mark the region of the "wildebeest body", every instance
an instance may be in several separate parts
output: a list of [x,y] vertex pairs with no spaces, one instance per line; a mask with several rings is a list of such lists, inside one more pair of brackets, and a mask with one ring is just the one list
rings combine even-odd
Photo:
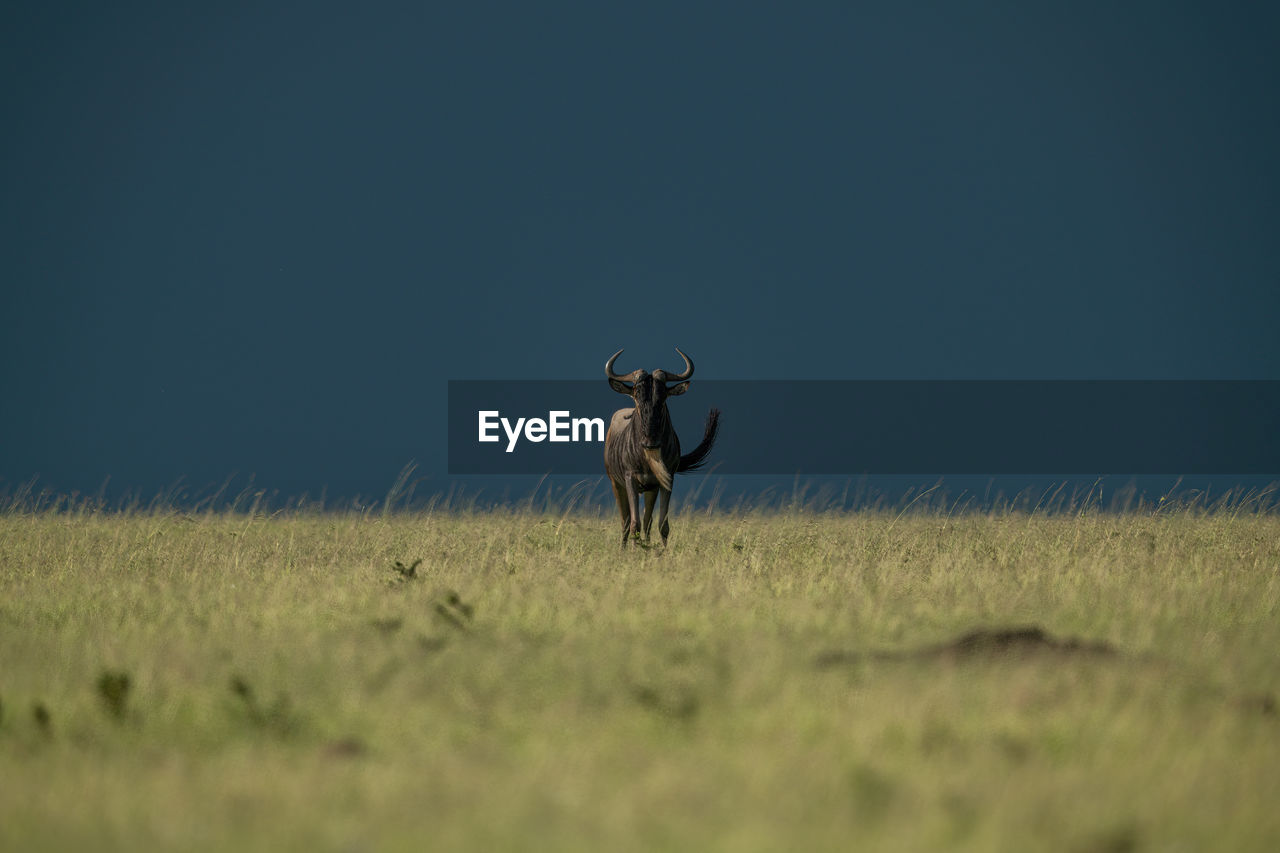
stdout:
[[644,537],[648,541],[655,499],[660,502],[659,529],[664,545],[669,535],[668,509],[674,473],[696,469],[703,464],[714,442],[718,426],[719,410],[711,409],[702,442],[692,453],[682,456],[678,437],[671,423],[665,400],[670,396],[678,396],[687,390],[694,368],[688,357],[677,349],[686,364],[686,370],[679,375],[656,369],[652,374],[640,369],[626,375],[615,374],[612,367],[621,350],[606,362],[606,376],[614,390],[632,397],[635,407],[621,409],[614,413],[605,440],[605,466],[617,499],[623,527],[623,544],[641,531],[639,504],[642,494],[645,502],[643,524]]

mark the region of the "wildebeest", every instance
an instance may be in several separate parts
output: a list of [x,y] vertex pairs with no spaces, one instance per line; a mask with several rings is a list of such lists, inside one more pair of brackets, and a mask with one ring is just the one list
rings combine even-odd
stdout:
[[720,412],[714,408],[709,411],[702,441],[691,453],[681,456],[679,438],[672,425],[667,407],[667,397],[682,395],[688,388],[695,368],[689,357],[676,348],[685,363],[685,370],[677,375],[660,369],[651,373],[640,369],[624,375],[614,373],[613,367],[622,349],[610,357],[605,366],[606,375],[613,390],[632,397],[635,406],[615,411],[605,437],[605,468],[614,490],[622,520],[623,546],[640,531],[639,508],[640,494],[645,498],[643,525],[644,540],[649,539],[655,499],[660,500],[659,529],[664,546],[669,536],[668,510],[674,473],[698,469],[706,460],[716,437]]

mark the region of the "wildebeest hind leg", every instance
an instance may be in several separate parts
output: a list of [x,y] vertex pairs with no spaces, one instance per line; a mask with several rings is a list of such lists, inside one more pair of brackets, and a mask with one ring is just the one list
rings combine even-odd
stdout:
[[663,489],[660,493],[659,531],[662,539],[662,544],[666,546],[670,528],[668,518],[669,503],[671,496],[671,491]]
[[657,493],[653,490],[644,491],[644,499],[645,505],[643,519],[643,533],[644,539],[647,543],[650,538],[650,534],[652,523],[652,518],[654,510],[654,506],[657,500]]

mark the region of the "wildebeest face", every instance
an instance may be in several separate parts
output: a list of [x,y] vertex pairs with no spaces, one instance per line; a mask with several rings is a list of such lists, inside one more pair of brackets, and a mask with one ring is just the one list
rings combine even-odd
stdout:
[[688,389],[693,370],[692,362],[682,353],[687,369],[680,374],[672,374],[659,368],[652,373],[639,369],[625,375],[614,374],[611,367],[619,354],[615,353],[606,366],[606,374],[613,390],[632,397],[636,407],[633,416],[633,429],[645,448],[653,449],[661,446],[664,436],[670,429],[666,403],[668,397],[681,395]]
[[630,395],[636,404],[634,428],[644,447],[650,449],[660,447],[665,433],[668,429],[669,416],[666,407],[667,397],[682,394],[690,386],[687,381],[668,387],[665,372],[659,370],[652,374],[643,371],[637,378],[630,390]]

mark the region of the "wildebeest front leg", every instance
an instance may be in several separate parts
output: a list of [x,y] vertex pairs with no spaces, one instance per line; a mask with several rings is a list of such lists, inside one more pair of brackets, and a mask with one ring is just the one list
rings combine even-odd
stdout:
[[643,521],[643,537],[645,542],[649,542],[654,508],[657,498],[657,493],[652,489],[644,492],[644,501],[645,503]]
[[672,494],[670,490],[660,489],[659,493],[660,497],[659,529],[663,545],[666,546],[669,533],[669,524],[667,519],[670,499]]
[[629,507],[629,503],[625,486],[620,482],[612,480],[612,484],[621,518],[622,530],[622,544],[626,544],[630,531],[631,516]]
[[639,493],[635,480],[631,473],[627,473],[625,477],[625,484],[630,516],[629,523],[625,532],[623,543],[625,547],[627,538],[638,533],[640,524]]

